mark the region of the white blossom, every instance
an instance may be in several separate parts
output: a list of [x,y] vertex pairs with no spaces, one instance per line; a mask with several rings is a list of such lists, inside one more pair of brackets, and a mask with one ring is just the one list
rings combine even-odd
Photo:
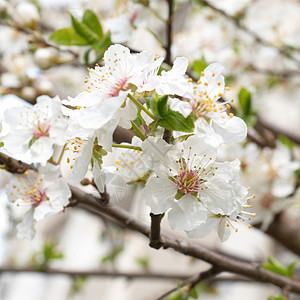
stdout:
[[63,210],[65,206],[69,203],[69,198],[71,194],[70,190],[65,180],[60,177],[60,170],[59,166],[48,164],[44,167],[40,167],[38,171],[32,170],[27,170],[23,175],[13,175],[13,176],[7,186],[7,194],[10,201],[16,205],[27,207],[28,209],[24,216],[22,223],[17,226],[19,238],[26,238],[33,239],[35,232],[34,227],[35,223],[43,219],[48,215],[56,213]]
[[[69,98],[69,101],[63,101],[63,103],[75,107],[71,109],[64,108],[64,114],[69,116],[75,122],[84,128],[97,130],[97,135],[99,143],[109,150],[111,150],[111,143],[108,141],[117,125],[127,128],[131,128],[130,120],[134,120],[137,115],[137,109],[135,105],[131,100],[127,99],[128,94],[131,93],[138,88],[141,93],[149,88],[153,89],[152,79],[156,82],[156,74],[162,59],[155,60],[155,54],[149,51],[144,51],[138,54],[131,54],[128,48],[121,45],[113,45],[104,53],[104,60],[105,64],[103,67],[97,66],[93,69],[89,69],[90,73],[86,80],[87,86],[87,90],[74,98]],[[104,137],[108,138],[103,141]]]
[[116,17],[108,19],[105,23],[108,29],[111,33],[111,38],[114,43],[122,43],[130,40],[133,32],[136,28],[142,24],[145,19],[146,15],[144,11],[145,10],[144,6],[136,3],[129,2],[127,7],[125,11]]
[[40,96],[37,100],[37,104],[31,107],[25,106],[8,108],[4,113],[4,120],[9,128],[7,135],[4,140],[6,150],[12,154],[24,154],[28,151],[31,155],[31,161],[45,165],[47,161],[53,154],[53,145],[63,145],[65,142],[65,132],[67,128],[67,120],[62,116],[60,105],[60,101],[58,97],[53,98],[53,99],[47,96]]
[[196,117],[200,119],[203,119],[207,122],[201,121],[195,123],[195,132],[201,136],[205,137],[205,131],[207,131],[206,137],[210,137],[212,130],[216,138],[211,144],[214,146],[218,146],[221,142],[228,144],[241,141],[245,139],[247,132],[247,127],[245,123],[242,119],[235,116],[231,113],[227,114],[225,110],[230,108],[229,104],[232,100],[228,102],[218,102],[219,98],[225,93],[225,82],[222,73],[224,70],[223,66],[217,63],[212,63],[202,73],[201,77],[197,82],[197,84],[191,84],[190,91],[190,98],[189,102]]
[[[235,214],[235,218],[242,210],[246,206],[248,190],[239,184],[239,160],[221,163],[216,162],[216,149],[205,143],[204,140],[196,136],[192,136],[185,141],[176,145],[176,147],[169,145],[162,140],[149,137],[142,145],[143,155],[152,158],[153,168],[157,176],[150,178],[143,192],[147,205],[151,206],[151,211],[155,214],[160,214],[169,211],[168,216],[170,225],[174,229],[182,229],[188,231],[194,230],[202,224],[206,224],[206,220],[211,215],[217,218],[229,218]],[[160,146],[163,145],[164,149]]]

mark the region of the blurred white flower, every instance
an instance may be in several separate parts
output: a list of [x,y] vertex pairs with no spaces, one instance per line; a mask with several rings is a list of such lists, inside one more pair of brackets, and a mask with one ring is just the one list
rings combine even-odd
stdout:
[[21,2],[17,5],[16,9],[17,17],[18,15],[17,21],[26,26],[33,27],[38,23],[40,18],[39,13],[37,7],[33,4],[29,2]]
[[235,157],[240,158],[242,171],[241,181],[250,185],[256,194],[256,199],[252,202],[253,206],[252,210],[256,212],[256,218],[252,220],[252,223],[262,223],[262,230],[266,230],[276,214],[290,206],[290,201],[284,198],[289,196],[294,192],[296,180],[295,170],[299,169],[300,164],[296,161],[292,160],[291,154],[288,148],[280,144],[279,143],[275,149],[265,148],[260,150],[257,145],[250,143],[245,146],[237,145],[222,148],[222,158],[226,160]]
[[106,20],[105,24],[106,24],[107,28],[111,33],[111,38],[114,43],[121,43],[129,41],[131,39],[133,31],[142,24],[145,20],[146,15],[144,11],[145,11],[145,7],[140,4],[129,2],[126,8],[125,12],[116,17]]
[[70,190],[65,180],[60,177],[60,167],[54,165],[48,164],[44,167],[40,167],[38,171],[32,170],[27,170],[23,175],[13,175],[10,181],[6,187],[9,200],[19,206],[23,206],[28,207],[28,211],[24,215],[23,220],[17,227],[18,232],[17,236],[20,238],[26,238],[31,239],[34,237],[35,233],[34,227],[35,223],[43,219],[48,215],[62,211],[69,202],[69,198],[71,194]]
[[[148,173],[149,167],[147,163],[143,160],[143,156],[141,151],[132,149],[120,148],[116,148],[114,152],[114,156],[116,168],[116,172],[124,178],[127,183],[140,182],[144,182],[148,178],[150,174]],[[142,145],[142,141],[138,137],[133,137],[131,144],[121,143],[121,145],[129,145],[139,147]]]
[[40,68],[45,69],[46,69],[52,66],[53,64],[53,63],[58,56],[59,54],[57,49],[48,47],[46,48],[38,48],[34,54],[34,60],[35,62]]
[[23,154],[29,151],[31,155],[32,162],[37,162],[43,164],[53,155],[53,145],[63,145],[65,142],[65,134],[67,127],[67,121],[63,116],[61,111],[60,100],[57,96],[53,99],[47,96],[41,96],[37,98],[37,104],[31,107],[25,106],[7,108],[4,114],[4,121],[9,126],[9,130],[5,139],[5,149],[12,154]]

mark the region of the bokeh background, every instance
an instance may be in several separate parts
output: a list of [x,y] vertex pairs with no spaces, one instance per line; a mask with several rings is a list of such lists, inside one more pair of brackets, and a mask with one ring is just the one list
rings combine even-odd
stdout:
[[[177,278],[186,278],[207,268],[207,264],[168,250],[155,250],[150,248],[146,238],[79,209],[68,209],[39,223],[34,241],[19,240],[15,238],[15,228],[20,212],[8,205],[5,193],[5,185],[10,177],[0,170],[0,300],[65,300],[69,299],[84,300],[149,300],[156,299],[165,292],[176,286]],[[235,98],[237,111],[240,90],[244,87],[251,96],[254,122],[250,117],[249,132],[256,140],[261,138],[253,126],[257,117],[265,124],[270,125],[295,138],[300,138],[300,0],[244,0],[200,1],[174,0],[172,60],[181,55],[189,58],[189,74],[198,79],[202,71],[210,62],[218,62],[225,66],[226,85],[231,89],[223,96],[227,99]],[[53,97],[58,94],[61,99],[76,95],[84,89],[84,79],[87,74],[86,65],[93,66],[101,53],[91,50],[87,59],[88,46],[62,46],[48,39],[55,30],[70,26],[70,13],[80,19],[86,9],[91,9],[97,14],[105,32],[110,31],[112,43],[122,43],[137,51],[150,50],[161,56],[165,56],[166,26],[168,3],[162,0],[137,1],[97,0],[91,1],[69,0],[46,0],[34,1],[0,0],[0,116],[6,107],[23,103],[34,104],[38,95],[47,94]],[[265,262],[268,255],[274,256],[285,265],[296,259],[296,256],[258,229],[238,225],[239,231],[222,244],[214,232],[198,243],[222,252],[259,263]],[[278,289],[273,286],[232,280],[229,274],[213,284],[203,284],[198,287],[200,299],[267,299],[280,293]],[[261,186],[266,183],[259,176],[266,176],[256,163],[263,161],[250,151],[239,155],[249,164],[253,164],[250,174],[244,177],[245,185],[251,185],[258,198],[267,192]],[[149,211],[137,188],[132,188],[120,205],[145,222],[149,221]],[[289,199],[289,204],[267,207],[263,220],[283,210],[295,219],[299,219],[299,191],[294,191]],[[46,267],[69,272],[76,271],[92,271],[98,273],[91,276],[76,276],[51,274],[8,272],[9,268],[42,269]],[[280,170],[294,160],[299,161],[300,151],[293,142],[293,149],[286,155],[279,156],[278,171],[276,176],[280,177]],[[279,143],[266,133],[268,142],[266,153],[257,155],[268,156],[274,149],[284,148],[290,141],[283,138]],[[150,278],[118,276],[107,276],[114,273],[163,274],[163,278]],[[163,227],[167,232],[171,230],[164,220]],[[223,158],[228,157],[228,150],[224,149]],[[185,236],[183,232],[177,231],[176,236]],[[68,177],[69,170],[65,168],[64,173]],[[114,161],[112,155],[107,163]],[[288,200],[279,199],[280,204]],[[253,184],[253,176],[258,176]],[[291,179],[296,184],[296,177]]]

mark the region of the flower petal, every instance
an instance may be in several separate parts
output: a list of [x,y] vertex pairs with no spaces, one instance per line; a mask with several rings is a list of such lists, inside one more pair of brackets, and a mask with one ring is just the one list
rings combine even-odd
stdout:
[[151,207],[151,212],[155,214],[160,214],[166,212],[172,205],[174,201],[174,198],[177,192],[177,188],[175,184],[170,180],[166,177],[161,178],[153,177],[148,180],[145,188],[142,192],[142,196],[146,199],[146,204]]
[[173,203],[171,211],[168,214],[169,223],[171,227],[175,230],[179,229],[180,230],[185,230],[189,231],[194,229],[201,224],[205,223],[207,217],[206,210],[200,202],[192,195],[187,194],[179,200]]

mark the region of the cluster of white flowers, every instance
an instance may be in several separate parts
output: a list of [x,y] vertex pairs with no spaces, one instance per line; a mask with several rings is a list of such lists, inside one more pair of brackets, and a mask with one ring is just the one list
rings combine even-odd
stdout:
[[292,158],[290,150],[285,146],[279,143],[275,149],[267,148],[259,149],[257,145],[252,143],[242,146],[237,144],[224,147],[219,153],[221,159],[230,159],[234,157],[240,159],[241,163],[241,181],[250,185],[255,190],[257,195],[256,199],[253,203],[253,208],[257,213],[256,217],[251,222],[254,224],[260,224],[263,230],[267,229],[276,214],[291,206],[292,202],[290,198],[293,194],[296,186],[297,178],[295,171],[299,169],[300,165],[298,161]]
[[[60,211],[67,205],[70,191],[65,180],[61,176],[58,164],[62,158],[73,171],[68,183],[76,184],[82,181],[91,165],[94,182],[100,192],[104,192],[106,185],[114,186],[107,178],[112,178],[124,189],[125,184],[140,183],[145,184],[142,194],[154,214],[168,213],[169,222],[172,228],[185,230],[190,237],[202,237],[218,226],[219,239],[224,240],[229,236],[230,228],[235,228],[232,221],[243,220],[256,214],[244,211],[251,206],[247,188],[241,185],[239,179],[240,161],[220,162],[216,160],[219,146],[224,143],[228,144],[241,141],[246,137],[247,127],[243,120],[225,111],[231,108],[229,103],[220,101],[220,97],[226,92],[223,75],[223,67],[216,63],[209,65],[203,72],[197,83],[193,83],[185,74],[189,62],[183,57],[176,58],[172,70],[159,72],[164,57],[158,57],[150,51],[144,51],[138,54],[131,54],[128,48],[118,44],[110,46],[104,55],[104,62],[89,71],[85,81],[87,89],[75,97],[60,101],[58,97],[52,99],[46,96],[39,97],[35,105],[7,109],[4,113],[4,124],[8,129],[4,140],[4,148],[10,155],[28,154],[31,163],[37,164],[38,170],[27,170],[24,175],[13,176],[7,188],[9,198],[12,203],[30,207],[18,227],[18,237],[34,237],[33,225],[47,215]],[[118,126],[133,130],[139,138],[135,136],[131,144],[113,144],[113,133]],[[103,157],[114,148],[119,148],[115,154],[116,160],[114,166],[102,168]],[[174,130],[174,135],[169,145],[162,137],[163,130]]]

